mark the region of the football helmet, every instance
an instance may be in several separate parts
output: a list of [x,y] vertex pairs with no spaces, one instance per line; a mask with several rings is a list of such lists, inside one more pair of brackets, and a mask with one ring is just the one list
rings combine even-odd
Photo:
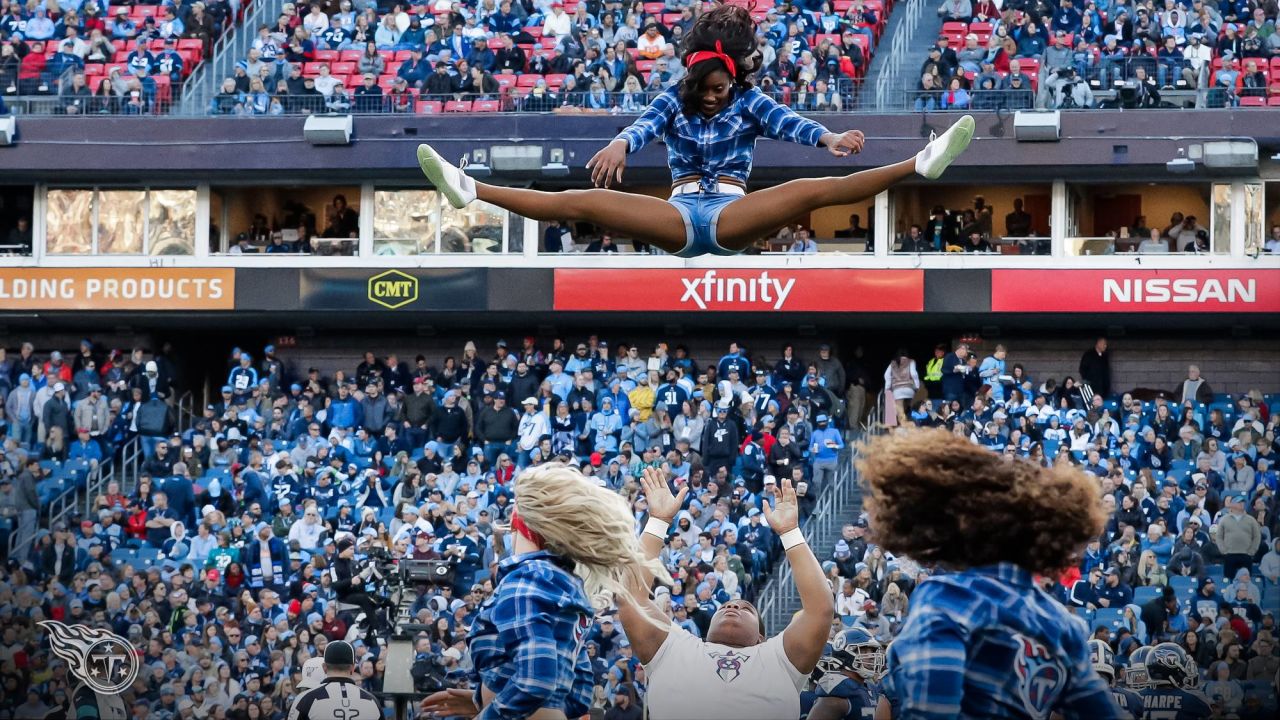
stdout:
[[867,631],[861,628],[843,629],[832,638],[817,666],[824,673],[829,673],[849,671],[855,673],[865,681],[872,682],[878,681],[886,672],[886,654],[884,646]]
[[1199,684],[1199,671],[1194,661],[1183,648],[1173,642],[1163,642],[1153,647],[1146,661],[1146,669],[1151,685],[1155,687],[1170,687],[1187,690],[1196,688]]
[[1138,691],[1152,687],[1147,667],[1147,662],[1152,649],[1150,646],[1143,646],[1134,650],[1129,657],[1129,663],[1124,675],[1125,685],[1134,691]]
[[1098,639],[1090,639],[1088,643],[1091,664],[1098,673],[1105,676],[1110,680],[1115,680],[1115,662],[1114,653],[1111,648],[1105,641]]

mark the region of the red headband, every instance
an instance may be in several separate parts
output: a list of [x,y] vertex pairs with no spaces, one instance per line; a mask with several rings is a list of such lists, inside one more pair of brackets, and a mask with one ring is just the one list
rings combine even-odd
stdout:
[[718,59],[723,62],[729,74],[736,78],[736,65],[732,58],[723,52],[721,41],[716,40],[715,51],[709,51],[705,50],[692,53],[685,58],[685,62],[686,66],[692,68],[695,64],[706,61]]
[[528,527],[514,508],[511,515],[510,524],[512,530],[535,544],[540,548],[545,547],[545,541],[543,537]]

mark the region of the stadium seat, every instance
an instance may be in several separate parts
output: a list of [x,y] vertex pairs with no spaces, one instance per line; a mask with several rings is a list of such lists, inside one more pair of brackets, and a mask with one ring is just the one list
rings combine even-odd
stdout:
[[1151,586],[1141,586],[1134,589],[1133,604],[1142,605],[1158,597],[1161,592],[1160,588]]
[[1099,627],[1105,627],[1114,632],[1120,628],[1123,622],[1123,614],[1124,612],[1122,608],[1099,608],[1094,611],[1094,616],[1090,626],[1093,630]]
[[497,112],[501,110],[499,101],[495,100],[477,100],[472,103],[471,112]]
[[342,62],[337,62],[332,64],[330,69],[333,75],[351,75],[357,73],[358,67],[357,63],[344,61]]
[[1244,96],[1239,98],[1239,107],[1264,107],[1268,104],[1266,98],[1258,96]]
[[472,101],[454,101],[449,101],[444,104],[444,112],[470,112],[472,109]]
[[1192,597],[1196,590],[1197,581],[1196,578],[1181,576],[1173,576],[1169,578],[1169,586],[1173,588],[1177,594],[1180,602],[1184,602]]

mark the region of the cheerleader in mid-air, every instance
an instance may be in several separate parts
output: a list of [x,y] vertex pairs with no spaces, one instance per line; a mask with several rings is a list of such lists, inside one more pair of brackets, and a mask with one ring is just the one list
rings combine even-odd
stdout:
[[[746,9],[724,4],[699,16],[682,43],[686,78],[657,96],[640,117],[587,163],[596,189],[549,192],[479,183],[439,156],[429,145],[420,145],[416,154],[423,172],[456,209],[479,199],[537,221],[587,221],[682,257],[738,254],[791,219],[828,206],[851,203],[871,197],[916,174],[935,180],[969,146],[976,124],[967,114],[913,157],[890,165],[841,177],[800,179],[751,193],[746,203],[746,182],[751,170],[756,138],[763,136],[826,149],[837,158],[860,152],[866,139],[857,129],[838,134],[774,101],[751,83],[760,66],[754,23]],[[667,200],[606,189],[621,181],[627,155],[660,138],[665,141],[673,180],[671,197]]]

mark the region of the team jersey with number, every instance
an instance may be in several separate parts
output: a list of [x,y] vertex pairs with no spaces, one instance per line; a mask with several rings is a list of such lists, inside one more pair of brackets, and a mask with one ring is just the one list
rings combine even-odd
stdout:
[[842,720],[870,720],[874,717],[876,706],[876,693],[865,685],[845,676],[833,673],[825,675],[817,681],[813,690],[802,693],[801,698],[802,713],[801,720],[807,718],[814,705],[823,698],[836,698],[846,701],[849,705]]
[[383,720],[382,708],[375,696],[362,688],[349,678],[341,677],[328,677],[316,688],[307,691],[297,698],[288,715],[288,720]]
[[1143,720],[1144,714],[1144,710],[1141,696],[1135,692],[1126,688],[1112,687],[1112,693],[1114,698],[1122,711],[1127,714],[1127,717],[1133,720]]
[[673,629],[645,668],[649,678],[648,699],[650,720],[676,720],[693,717],[703,720],[778,720],[782,718],[798,718],[800,714],[800,693],[807,676],[795,668],[785,654],[782,635],[776,636],[759,645],[739,648],[705,642],[681,629]]
[[1144,709],[1143,720],[1199,720],[1213,716],[1209,700],[1199,691],[1171,688],[1153,688],[1144,690],[1140,694]]

